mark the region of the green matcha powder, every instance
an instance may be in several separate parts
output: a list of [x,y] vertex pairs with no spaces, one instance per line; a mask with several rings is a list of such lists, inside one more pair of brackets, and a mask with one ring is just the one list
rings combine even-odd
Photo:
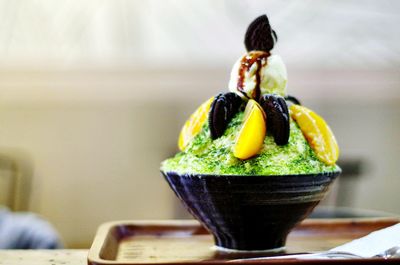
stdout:
[[185,151],[177,154],[172,158],[166,160],[162,163],[161,170],[166,171],[173,171],[181,174],[186,173],[236,175],[276,175],[299,174],[306,174],[337,171],[338,169],[337,165],[329,166],[322,162],[318,159],[306,140],[297,124],[292,119],[290,122],[290,134],[289,143],[284,146],[280,146],[276,145],[272,136],[268,134],[265,138],[263,148],[258,155],[246,160],[241,160],[233,156],[233,147],[241,126],[243,117],[243,112],[236,115],[230,123],[223,136],[215,140],[211,140],[207,121],[201,131],[186,148]]

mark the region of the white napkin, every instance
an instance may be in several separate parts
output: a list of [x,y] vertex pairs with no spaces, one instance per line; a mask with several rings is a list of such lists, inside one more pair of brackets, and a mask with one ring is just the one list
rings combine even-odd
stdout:
[[400,223],[395,225],[373,232],[361,238],[357,239],[345,244],[332,249],[329,251],[340,251],[347,252],[361,256],[367,258],[372,257],[376,255],[381,254],[387,250],[395,246],[400,246]]
[[328,251],[320,252],[322,253],[303,254],[287,255],[281,256],[263,257],[239,259],[228,261],[233,263],[237,262],[246,261],[256,261],[282,259],[346,259],[346,256],[336,255],[326,255],[330,252],[334,253],[337,252],[342,252],[354,254],[364,258],[370,258],[383,253],[387,250],[391,248],[396,246],[400,246],[400,223],[395,225],[379,230],[373,232],[368,235],[332,249]]

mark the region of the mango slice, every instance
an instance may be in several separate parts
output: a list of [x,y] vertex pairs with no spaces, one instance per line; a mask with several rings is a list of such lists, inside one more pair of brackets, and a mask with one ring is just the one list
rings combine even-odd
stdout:
[[305,137],[318,158],[320,160],[328,165],[334,165],[338,159],[339,155],[339,148],[335,137],[330,128],[324,120],[324,119],[315,113],[311,110],[303,106],[297,105],[292,105],[290,108],[291,117],[296,121]]
[[266,133],[266,117],[264,112],[259,104],[254,100],[250,99],[247,104],[245,110],[243,122],[242,126],[238,135],[234,146],[233,151],[234,156],[242,160],[247,159],[257,154],[261,149],[263,145],[264,140]]
[[181,130],[178,141],[178,146],[181,151],[183,151],[186,147],[192,140],[201,130],[203,125],[208,119],[208,115],[210,108],[211,105],[214,99],[214,97],[212,97],[206,101],[198,107],[185,123]]

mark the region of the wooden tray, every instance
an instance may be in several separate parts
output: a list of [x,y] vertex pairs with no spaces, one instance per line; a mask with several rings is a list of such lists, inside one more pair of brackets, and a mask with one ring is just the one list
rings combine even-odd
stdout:
[[[213,246],[213,240],[211,236],[196,220],[181,220],[177,221],[122,221],[103,224],[98,230],[92,246],[89,251],[87,264],[92,265],[118,264],[122,265],[145,264],[175,264],[179,263],[190,264],[225,264],[235,259],[250,257],[256,257],[269,256],[264,253],[231,253],[217,251]],[[280,254],[304,253],[327,250],[368,234],[373,231],[396,224],[400,220],[393,218],[377,219],[309,219],[304,221],[291,232],[288,238],[285,252]],[[258,261],[258,263],[273,264],[319,264],[324,263],[345,264],[376,264],[386,262],[400,265],[400,259],[386,260],[375,258],[369,259],[329,260],[325,261],[317,260],[293,260],[293,259]],[[240,263],[250,263],[248,260]]]

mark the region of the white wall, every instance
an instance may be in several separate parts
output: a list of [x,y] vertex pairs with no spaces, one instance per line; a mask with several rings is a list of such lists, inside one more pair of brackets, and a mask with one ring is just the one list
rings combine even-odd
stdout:
[[[32,175],[26,177],[31,182],[30,197],[25,194],[19,195],[28,200],[27,210],[41,214],[52,222],[64,237],[68,247],[88,247],[99,224],[106,221],[122,219],[163,219],[172,218],[174,213],[173,196],[159,172],[159,163],[171,154],[175,148],[167,139],[176,139],[176,129],[169,126],[174,120],[176,110],[173,105],[166,104],[162,105],[150,102],[144,103],[131,103],[115,105],[72,105],[0,107],[0,154],[13,158],[25,168],[28,162],[32,168]],[[30,174],[22,169],[22,174]],[[19,159],[23,153],[24,160]]]

